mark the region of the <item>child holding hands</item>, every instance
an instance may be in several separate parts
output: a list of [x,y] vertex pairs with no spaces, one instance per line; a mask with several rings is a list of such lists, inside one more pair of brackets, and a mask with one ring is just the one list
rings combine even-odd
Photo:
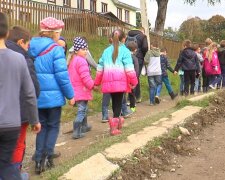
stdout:
[[75,100],[78,107],[78,110],[76,118],[74,122],[73,132],[73,136],[71,136],[75,139],[78,139],[84,137],[84,133],[91,130],[91,126],[87,124],[87,119],[88,101],[93,99],[92,93],[91,91],[94,87],[94,82],[91,77],[89,67],[86,58],[87,53],[88,49],[88,45],[85,40],[81,37],[76,37],[73,42],[74,44],[74,53],[71,58],[69,62],[69,73],[72,85],[74,90],[75,96]]

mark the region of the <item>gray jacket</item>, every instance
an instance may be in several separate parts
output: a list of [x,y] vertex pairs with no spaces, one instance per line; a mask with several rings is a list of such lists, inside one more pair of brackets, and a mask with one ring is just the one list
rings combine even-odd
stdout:
[[[33,83],[32,82],[24,56],[20,54],[9,49],[0,49],[0,100],[1,98],[0,107],[0,131],[7,131],[12,129],[19,128],[21,125],[20,104],[24,102],[27,106],[27,111],[29,115],[29,121],[31,125],[37,124],[39,122],[38,118],[38,114],[36,97]],[[19,98],[23,95],[24,98],[22,99]]]

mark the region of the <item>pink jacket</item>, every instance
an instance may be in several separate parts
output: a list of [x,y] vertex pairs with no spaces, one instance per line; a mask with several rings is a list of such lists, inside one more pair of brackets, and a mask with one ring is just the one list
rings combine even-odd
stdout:
[[74,90],[75,96],[75,101],[84,100],[92,100],[93,98],[91,90],[93,89],[94,83],[90,74],[90,72],[88,64],[85,58],[84,58],[80,56],[74,56],[74,57],[69,66],[69,69],[68,69],[70,77],[71,82]]
[[102,84],[102,92],[104,93],[125,92],[129,92],[130,90],[130,85],[135,86],[136,86],[138,82],[134,68],[133,59],[132,61],[131,53],[126,47],[124,44],[120,44],[119,49],[119,53],[116,61],[114,64],[112,59],[113,47],[112,45],[107,48],[103,53],[101,58],[100,58],[98,66],[95,80],[95,84],[98,85]]
[[204,58],[204,62],[203,67],[207,75],[216,75],[221,74],[221,70],[219,61],[218,56],[216,50],[214,53],[213,51],[212,59],[210,63],[207,57]]

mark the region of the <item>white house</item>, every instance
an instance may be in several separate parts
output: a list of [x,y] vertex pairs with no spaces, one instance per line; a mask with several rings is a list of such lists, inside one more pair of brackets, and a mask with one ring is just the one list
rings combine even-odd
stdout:
[[100,13],[104,13],[109,12],[113,13],[117,18],[129,24],[136,26],[136,11],[139,10],[137,7],[134,7],[127,4],[119,1],[120,0],[34,0],[34,1],[51,4],[67,7],[75,8],[83,10],[88,10]]

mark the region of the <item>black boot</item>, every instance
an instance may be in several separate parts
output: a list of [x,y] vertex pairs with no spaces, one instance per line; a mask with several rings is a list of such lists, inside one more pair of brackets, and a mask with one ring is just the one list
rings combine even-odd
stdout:
[[87,116],[86,116],[83,121],[82,124],[82,133],[85,133],[91,130],[92,126],[87,123]]
[[72,137],[75,139],[78,139],[84,137],[84,133],[82,133],[82,123],[78,122],[75,122],[74,124],[74,128]]
[[35,164],[36,162],[35,168],[35,172],[36,174],[40,174],[42,171],[41,160],[40,162],[36,161]]
[[49,156],[47,158],[46,166],[49,168],[53,168],[54,166],[53,157],[54,159],[53,155]]
[[169,94],[172,100],[174,100],[178,95],[176,92],[175,95],[173,91],[170,93]]

